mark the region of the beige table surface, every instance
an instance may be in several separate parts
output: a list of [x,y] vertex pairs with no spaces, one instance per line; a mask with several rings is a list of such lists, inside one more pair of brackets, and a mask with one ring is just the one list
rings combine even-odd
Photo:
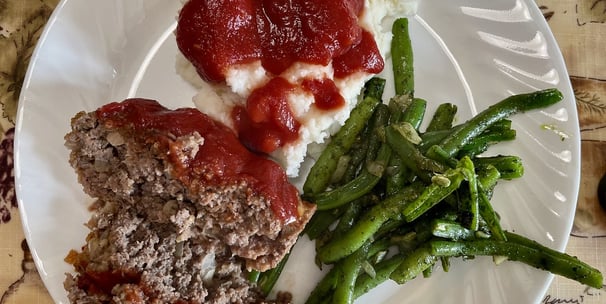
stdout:
[[[582,177],[575,223],[566,251],[606,273],[606,211],[599,206],[596,192],[598,180],[606,171],[606,0],[537,0],[562,50],[575,92],[582,137]],[[0,304],[17,303],[53,303],[40,279],[25,241],[14,190],[13,167],[13,152],[14,126],[19,92],[31,54],[47,20],[59,0],[0,0],[0,105],[0,200]],[[540,303],[552,304],[565,303],[606,303],[606,289],[589,289],[573,281],[557,277]]]

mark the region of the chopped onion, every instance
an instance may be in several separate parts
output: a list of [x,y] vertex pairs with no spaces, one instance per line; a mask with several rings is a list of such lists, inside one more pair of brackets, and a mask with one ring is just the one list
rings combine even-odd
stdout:
[[341,180],[346,171],[351,158],[349,155],[344,155],[339,158],[339,159],[337,163],[337,166],[331,178],[332,182],[337,182]]
[[366,274],[368,274],[371,278],[375,278],[376,276],[376,271],[374,267],[367,261],[365,260],[362,264],[362,268]]
[[375,176],[380,177],[382,176],[385,169],[385,165],[380,162],[374,161],[372,161],[368,163],[366,167],[369,173],[370,173]]
[[412,143],[416,145],[421,144],[422,140],[413,125],[407,122],[401,122],[403,123],[394,124],[393,127],[405,138]]
[[211,282],[214,275],[216,268],[215,252],[211,251],[205,255],[202,261],[201,271],[201,275],[203,282],[207,283]]
[[107,135],[106,138],[111,145],[114,146],[119,146],[124,144],[125,142],[125,141],[121,134],[117,132],[112,132]]
[[443,187],[447,187],[450,186],[451,181],[446,176],[437,174],[433,176],[432,175],[431,182],[435,184]]

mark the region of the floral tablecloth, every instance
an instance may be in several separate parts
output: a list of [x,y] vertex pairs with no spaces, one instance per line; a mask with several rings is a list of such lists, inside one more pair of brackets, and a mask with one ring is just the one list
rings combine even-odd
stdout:
[[[606,210],[599,205],[596,191],[599,180],[606,172],[606,0],[536,0],[553,31],[565,58],[575,93],[582,138],[582,177],[575,223],[566,251],[606,273]],[[13,172],[13,151],[14,127],[21,85],[33,50],[46,22],[59,1],[55,0],[0,0],[0,218],[0,304],[11,303],[53,303],[37,272],[24,237],[15,194]],[[546,304],[569,303],[606,303],[606,289],[591,289],[564,278],[556,277],[541,302]]]

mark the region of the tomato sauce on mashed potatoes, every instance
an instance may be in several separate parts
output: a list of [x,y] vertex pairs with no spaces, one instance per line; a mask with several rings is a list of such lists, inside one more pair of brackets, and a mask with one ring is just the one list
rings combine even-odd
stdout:
[[193,101],[201,111],[232,128],[246,146],[253,150],[270,155],[284,167],[288,176],[296,178],[310,144],[321,144],[344,123],[357,102],[360,91],[367,80],[383,70],[391,39],[391,23],[384,20],[413,12],[416,8],[415,2],[379,0],[292,1],[222,0],[192,0],[185,3],[180,13],[176,32],[177,44],[183,56],[177,62],[178,71],[200,89]]

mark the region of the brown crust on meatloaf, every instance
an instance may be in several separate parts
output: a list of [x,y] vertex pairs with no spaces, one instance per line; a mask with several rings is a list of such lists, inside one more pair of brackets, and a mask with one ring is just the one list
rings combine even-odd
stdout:
[[[68,276],[65,284],[72,302],[89,298],[91,290],[85,281],[87,272],[118,272],[124,274],[136,274],[137,282],[121,282],[105,293],[101,303],[119,302],[121,297],[145,298],[142,303],[158,301],[162,303],[186,302],[193,303],[253,303],[262,302],[260,294],[243,276],[245,268],[263,271],[274,267],[290,249],[313,212],[313,207],[304,202],[300,203],[300,217],[296,222],[284,223],[271,211],[270,202],[242,183],[223,186],[199,184],[194,192],[171,176],[171,166],[161,145],[150,145],[141,140],[127,127],[111,129],[100,123],[95,113],[80,112],[72,120],[72,131],[65,136],[66,145],[71,151],[70,160],[86,193],[97,199],[93,217],[87,225],[91,231],[81,253],[70,255],[78,274]],[[205,139],[197,133],[176,138],[163,134],[182,147],[182,157],[193,157]],[[202,270],[202,263],[209,254],[214,256],[217,270],[210,275]]]

